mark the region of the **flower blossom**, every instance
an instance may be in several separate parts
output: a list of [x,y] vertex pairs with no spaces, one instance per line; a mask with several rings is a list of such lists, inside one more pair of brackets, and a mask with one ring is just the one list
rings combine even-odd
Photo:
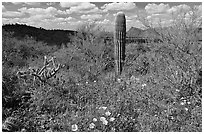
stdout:
[[106,116],[110,116],[112,114],[108,111],[106,112],[105,113]]
[[78,130],[78,126],[75,124],[73,125],[72,125],[71,129],[72,127],[72,131],[77,131]]
[[112,116],[110,119],[111,122],[115,120],[114,116],[113,118]]
[[105,126],[106,124],[107,126],[108,122],[105,117],[100,117],[100,121],[102,121]]
[[94,125],[96,124],[92,123],[88,125],[90,126],[89,127],[92,129],[96,126]]

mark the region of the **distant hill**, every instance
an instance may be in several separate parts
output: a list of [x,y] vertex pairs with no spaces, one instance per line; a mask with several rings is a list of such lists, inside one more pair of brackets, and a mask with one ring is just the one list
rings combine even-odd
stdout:
[[143,30],[138,28],[132,27],[128,30],[128,31],[126,35],[128,37],[139,37],[140,35],[143,31]]
[[22,39],[27,36],[30,37],[32,37],[38,41],[42,41],[48,44],[49,45],[56,45],[60,46],[62,43],[66,43],[65,44],[70,41],[70,37],[76,33],[76,31],[68,30],[47,30],[42,28],[38,28],[22,24],[7,24],[2,26],[2,30],[4,30],[10,32],[14,32],[14,37],[16,37],[18,39]]
[[[145,37],[153,38],[157,38],[159,36],[158,33],[157,33],[152,29],[148,28],[150,29],[143,30],[138,28],[132,27],[127,31],[126,36],[129,37],[138,37],[147,38]],[[197,33],[197,40],[202,41],[202,28],[198,28],[195,32]],[[168,29],[168,27],[162,29],[164,30],[164,31]],[[158,28],[157,31],[159,31]]]
[[[2,26],[2,30],[4,30],[10,32],[14,32],[14,37],[16,37],[18,39],[22,39],[26,37],[26,36],[31,37],[37,40],[38,41],[42,41],[48,44],[49,45],[54,45],[61,46],[62,43],[67,44],[65,43],[70,42],[71,36],[75,35],[77,32],[78,31],[66,30],[58,30],[60,29],[52,30],[47,30],[42,28],[38,28],[30,26],[23,24],[7,24]],[[147,38],[145,37],[155,38],[159,35],[153,31],[155,30],[149,29],[143,30],[138,28],[132,27],[127,31],[127,37],[142,37]],[[202,28],[198,28],[197,32],[198,34],[198,40],[202,41]],[[110,38],[113,38],[113,33],[105,33],[107,34],[106,36]]]
[[143,30],[138,28],[132,27],[127,31],[127,32],[126,36],[129,37],[135,37],[148,38],[146,37],[157,38],[155,37],[159,35],[154,31],[155,30],[148,28],[150,29]]

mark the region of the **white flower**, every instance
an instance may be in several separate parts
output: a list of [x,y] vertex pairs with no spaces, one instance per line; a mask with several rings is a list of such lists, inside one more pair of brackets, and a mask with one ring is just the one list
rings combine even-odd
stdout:
[[96,126],[94,125],[96,124],[92,123],[88,125],[90,126],[89,127],[92,129]]
[[114,116],[113,118],[112,116],[110,119],[111,122],[115,120]]
[[26,129],[23,128],[21,131],[22,132],[26,132]]
[[106,116],[110,116],[112,114],[108,111],[106,112],[105,113]]
[[104,117],[100,117],[100,121],[103,121],[107,119]]
[[179,104],[183,105],[186,103],[182,102]]
[[88,82],[85,83],[88,84]]
[[142,83],[142,87],[145,87],[146,86],[145,82],[143,85]]
[[186,111],[188,111],[188,108],[185,108]]
[[100,117],[100,120],[104,123],[102,124],[107,125],[108,123],[108,122],[105,117]]
[[191,104],[191,102],[187,102],[187,104]]
[[78,130],[78,126],[75,124],[71,126],[72,130],[73,131],[77,131]]
[[107,110],[106,109],[108,108],[106,107],[101,107],[99,109]]
[[93,121],[96,122],[98,120],[95,118],[93,118]]

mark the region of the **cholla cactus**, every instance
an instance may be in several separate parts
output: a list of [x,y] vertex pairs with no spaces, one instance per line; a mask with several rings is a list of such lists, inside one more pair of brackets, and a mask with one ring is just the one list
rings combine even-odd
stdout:
[[121,74],[122,70],[122,67],[124,63],[125,57],[125,51],[126,35],[126,23],[125,14],[121,12],[118,12],[115,21],[115,29],[114,36],[115,52],[115,58],[116,70],[116,74],[117,76]]
[[[52,58],[48,60],[46,56],[44,58],[44,64],[42,68],[35,68],[37,69],[29,68],[29,69],[25,71],[21,71],[17,72],[17,75],[21,78],[26,78],[27,75],[34,76],[34,82],[36,78],[36,77],[42,82],[44,83],[48,81],[47,80],[53,77],[59,70],[60,69],[65,66],[60,64],[59,64],[56,66],[55,64],[54,57],[50,57]],[[51,62],[53,66],[53,68],[49,67],[50,65]]]

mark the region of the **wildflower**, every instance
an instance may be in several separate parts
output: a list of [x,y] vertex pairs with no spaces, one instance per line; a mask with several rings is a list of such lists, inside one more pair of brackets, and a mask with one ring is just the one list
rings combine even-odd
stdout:
[[111,122],[115,120],[114,116],[113,118],[112,116],[110,119]]
[[119,77],[118,79],[117,79],[119,83],[122,81]]
[[100,117],[100,120],[104,123],[102,124],[107,125],[108,123],[108,122],[105,117]]
[[182,102],[179,104],[183,105],[186,103]]
[[188,111],[188,108],[183,108],[187,111]]
[[111,114],[108,110],[105,114],[106,116],[110,116]]
[[78,83],[76,83],[76,85],[81,85]]
[[191,102],[187,102],[187,104],[191,104]]
[[93,129],[95,126],[94,122],[93,124],[92,122],[90,125],[89,123],[89,128]]
[[78,130],[78,126],[75,124],[73,125],[72,126],[72,131],[77,131]]
[[145,87],[146,86],[145,82],[143,85],[142,83],[142,87]]
[[93,118],[93,121],[96,122],[98,120],[95,118]]
[[88,82],[85,83],[88,84]]
[[108,108],[106,107],[101,107],[99,109],[107,110],[106,109]]
[[26,132],[26,129],[24,128],[20,131],[22,132]]

